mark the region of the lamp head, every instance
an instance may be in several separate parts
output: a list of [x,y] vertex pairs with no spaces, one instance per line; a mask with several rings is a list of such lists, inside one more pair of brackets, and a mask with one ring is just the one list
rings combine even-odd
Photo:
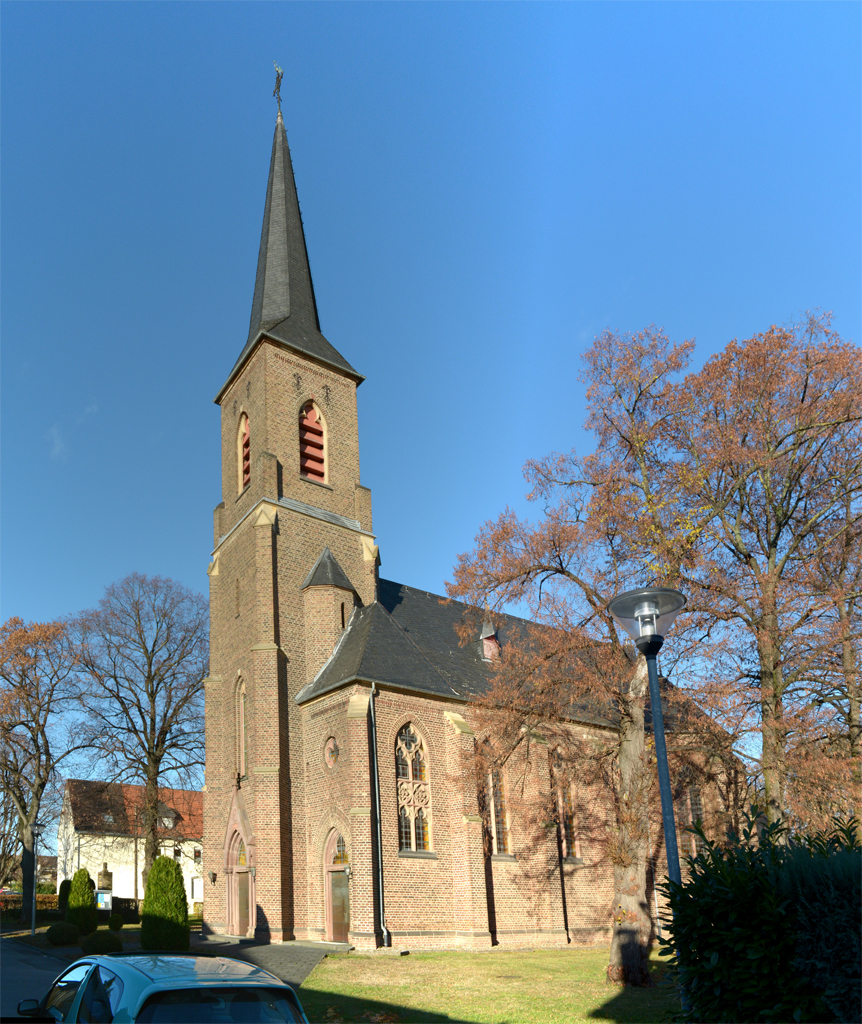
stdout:
[[640,640],[653,640],[661,641],[677,616],[686,604],[686,597],[677,590],[666,588],[644,588],[623,593],[610,601],[607,608],[613,618],[628,634],[636,643]]

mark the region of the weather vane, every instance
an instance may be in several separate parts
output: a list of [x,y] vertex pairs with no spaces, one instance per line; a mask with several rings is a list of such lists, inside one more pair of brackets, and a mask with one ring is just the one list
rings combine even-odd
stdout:
[[276,73],[276,81],[273,95],[277,100],[279,113],[281,111],[281,98],[280,91],[283,74],[283,70],[278,65],[276,61],[273,61]]

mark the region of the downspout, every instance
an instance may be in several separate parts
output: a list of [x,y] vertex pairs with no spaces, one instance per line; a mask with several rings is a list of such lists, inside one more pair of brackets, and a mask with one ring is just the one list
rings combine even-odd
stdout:
[[378,868],[379,915],[383,937],[383,947],[391,947],[391,936],[385,922],[383,882],[383,854],[379,779],[376,723],[375,710],[375,698],[376,690],[375,685],[372,681],[370,700],[369,704],[371,721],[372,758],[373,763],[372,778],[374,790],[376,821]]

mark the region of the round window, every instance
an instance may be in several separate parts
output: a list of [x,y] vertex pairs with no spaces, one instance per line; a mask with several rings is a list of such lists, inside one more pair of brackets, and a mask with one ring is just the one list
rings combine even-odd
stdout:
[[335,769],[340,752],[335,739],[330,736],[325,745],[324,756],[327,767],[331,769]]

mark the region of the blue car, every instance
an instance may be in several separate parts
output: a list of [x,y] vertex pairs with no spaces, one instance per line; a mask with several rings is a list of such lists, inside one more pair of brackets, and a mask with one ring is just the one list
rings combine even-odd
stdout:
[[280,1022],[309,1023],[294,990],[274,975],[254,965],[232,958],[173,953],[134,952],[86,957],[78,960],[59,976],[43,999],[23,999],[18,1006],[18,1016],[53,1021],[74,1021],[155,1024],[162,1022]]

